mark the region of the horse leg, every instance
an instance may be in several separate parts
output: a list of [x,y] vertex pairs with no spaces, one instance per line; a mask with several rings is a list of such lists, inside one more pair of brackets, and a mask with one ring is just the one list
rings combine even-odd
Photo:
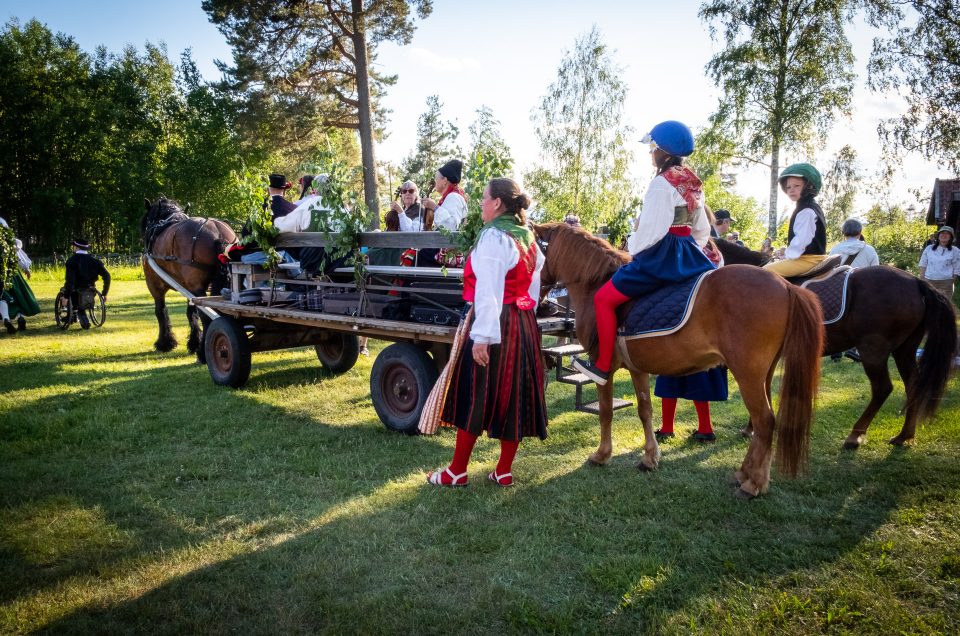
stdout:
[[155,313],[158,323],[158,337],[154,344],[155,351],[166,352],[173,350],[178,344],[173,333],[165,301],[165,295],[169,287],[159,278],[148,264],[144,262],[145,279],[155,305]]
[[[772,391],[773,379],[776,369],[775,365],[768,371],[766,379],[765,386],[767,397],[767,403],[772,405]],[[739,432],[742,437],[750,438],[753,434],[754,430],[752,420],[748,415],[748,419],[745,425]]]
[[910,398],[914,391],[918,373],[916,358],[916,351],[920,338],[910,339],[894,350],[893,354],[896,365],[904,384],[905,392],[907,401],[903,426],[899,434],[889,440],[890,444],[901,446],[914,439],[918,414],[915,406]]
[[[189,335],[187,343],[188,352],[193,353],[197,353],[199,345],[201,344],[201,337],[200,324],[198,316],[200,312],[194,304],[187,302],[187,318],[189,326]],[[205,296],[205,290],[192,290],[191,293],[196,296]]]
[[769,484],[770,467],[772,460],[772,442],[775,418],[769,401],[767,383],[755,382],[742,382],[738,379],[741,396],[749,412],[753,433],[746,455],[740,468],[733,477],[739,485],[738,496],[742,498],[751,498],[767,492]]
[[642,471],[648,471],[655,470],[658,466],[661,454],[653,428],[652,405],[649,393],[649,373],[631,372],[631,377],[634,387],[636,397],[638,401],[637,410],[644,429],[644,455],[636,467]]
[[597,390],[599,410],[600,436],[600,443],[598,449],[588,457],[588,462],[593,465],[605,465],[609,460],[612,454],[612,400],[613,382],[611,381],[602,386],[597,385]]
[[854,450],[866,441],[866,433],[875,416],[891,392],[893,388],[888,369],[888,359],[889,355],[888,351],[877,352],[858,347],[861,357],[862,365],[871,385],[871,398],[866,408],[859,418],[843,443],[843,449]]

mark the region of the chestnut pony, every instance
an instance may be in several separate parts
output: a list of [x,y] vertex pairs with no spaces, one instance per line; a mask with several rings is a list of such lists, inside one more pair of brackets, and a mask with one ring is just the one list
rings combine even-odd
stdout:
[[[855,449],[865,442],[868,428],[893,388],[887,362],[892,355],[905,387],[906,403],[904,422],[900,433],[888,441],[900,446],[914,439],[917,422],[934,417],[948,381],[957,340],[956,317],[952,303],[924,281],[908,273],[888,265],[854,269],[848,280],[847,310],[840,319],[825,326],[824,356],[839,353],[855,347],[871,385],[871,399],[843,443],[845,449]],[[716,243],[727,264],[739,263],[760,266],[767,261],[767,256],[727,241],[719,239]],[[917,361],[916,351],[925,335],[927,339],[923,353]]]
[[[725,363],[736,380],[755,430],[746,455],[735,475],[741,497],[753,497],[768,491],[774,432],[779,419],[776,459],[780,472],[792,478],[806,465],[815,396],[820,376],[819,355],[823,340],[822,313],[815,294],[788,284],[778,275],[746,266],[728,266],[711,273],[703,281],[688,322],[676,333],[657,337],[619,341],[612,369],[626,367],[631,373],[645,435],[644,456],[637,468],[648,470],[656,469],[660,455],[652,424],[648,374],[686,375]],[[545,243],[546,262],[540,276],[543,291],[559,281],[566,286],[576,318],[576,332],[581,345],[595,357],[598,345],[593,299],[595,293],[630,256],[581,229],[562,223],[550,223],[533,227],[543,248]],[[612,382],[597,387],[600,409],[600,446],[589,458],[590,463],[605,464],[611,456]],[[771,405],[771,387],[776,367],[782,357],[784,365],[778,414],[775,418]],[[755,303],[745,302],[747,298],[762,298],[762,312]]]
[[[144,243],[145,252],[142,262],[148,289],[153,297],[159,328],[159,334],[154,346],[157,351],[165,352],[174,349],[177,345],[165,303],[165,294],[171,287],[161,279],[147,261],[149,254],[163,271],[197,297],[205,295],[212,283],[215,293],[228,284],[226,268],[218,259],[226,247],[238,241],[232,228],[221,220],[188,216],[175,201],[162,198],[153,203],[145,199],[146,211],[141,220],[141,233]],[[203,350],[202,334],[198,320],[200,313],[194,305],[187,303],[187,314],[190,331],[187,343],[188,351],[201,357]]]

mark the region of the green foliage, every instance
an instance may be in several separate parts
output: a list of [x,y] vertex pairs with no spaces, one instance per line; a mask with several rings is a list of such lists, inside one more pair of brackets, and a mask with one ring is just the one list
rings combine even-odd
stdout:
[[[699,16],[710,25],[711,36],[716,37],[717,22],[722,29],[725,48],[713,57],[707,65],[707,72],[724,93],[713,119],[716,125],[726,128],[728,137],[737,141],[738,154],[756,162],[766,162],[774,179],[780,170],[780,152],[794,148],[809,154],[810,147],[822,143],[837,113],[849,114],[854,76],[852,48],[842,28],[852,17],[852,3],[847,0],[790,0],[774,3],[763,0],[708,0],[701,5]],[[771,187],[768,209],[768,233],[776,234],[778,188]]]
[[823,188],[818,196],[819,202],[823,210],[827,224],[826,230],[829,243],[843,240],[842,231],[842,226],[845,220],[854,216],[854,203],[861,178],[856,152],[849,144],[840,149],[823,175]]
[[633,229],[631,226],[631,221],[641,206],[642,200],[638,197],[634,197],[628,204],[610,218],[606,225],[607,240],[612,246],[617,247],[621,246]]
[[[458,128],[451,122],[441,120],[441,104],[437,95],[431,95],[426,98],[427,110],[418,118],[416,147],[404,161],[401,167],[401,180],[411,180],[422,190],[427,189],[432,182],[436,171],[446,161],[461,156],[461,151],[457,144]],[[429,196],[429,192],[421,191],[421,196]]]
[[272,212],[268,204],[268,193],[265,185],[268,181],[266,175],[245,170],[241,172],[235,172],[231,174],[235,189],[234,199],[242,203],[242,209],[246,215],[245,227],[250,233],[239,241],[244,245],[255,245],[266,254],[265,267],[272,271],[279,263],[280,257],[275,247],[279,231],[273,224]]
[[869,0],[865,3],[869,10],[871,23],[890,37],[875,39],[868,67],[868,84],[875,92],[899,94],[907,103],[907,111],[882,123],[880,130],[881,138],[893,164],[901,160],[904,153],[917,152],[930,161],[941,164],[954,173],[960,173],[960,16],[956,1],[930,0]]
[[513,160],[509,147],[500,134],[500,123],[488,107],[483,106],[476,111],[477,117],[469,128],[472,146],[464,172],[464,188],[470,213],[480,214],[483,191],[492,178],[504,177],[511,174],[513,167]]
[[864,235],[866,241],[876,249],[881,264],[887,264],[914,273],[918,271],[918,263],[924,244],[930,233],[930,229],[922,218],[912,217],[904,210],[898,206],[886,207],[875,205],[867,213]]
[[634,187],[627,170],[632,157],[624,141],[632,131],[623,122],[623,106],[627,90],[621,71],[595,27],[577,40],[573,50],[566,53],[558,69],[556,81],[550,86],[533,118],[541,148],[542,164],[525,174],[524,183],[541,208],[544,220],[561,220],[569,213],[577,214],[585,227],[592,228],[607,223],[634,197]]

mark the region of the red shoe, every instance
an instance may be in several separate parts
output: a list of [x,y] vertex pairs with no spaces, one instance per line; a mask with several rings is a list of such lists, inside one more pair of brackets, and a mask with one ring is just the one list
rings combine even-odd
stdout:
[[456,476],[448,467],[444,469],[432,472],[427,474],[427,480],[429,484],[437,486],[456,487],[462,487],[468,485],[468,476],[466,472]]
[[513,480],[512,473],[506,473],[502,475],[497,475],[496,470],[488,474],[488,479],[493,482],[502,487],[508,487],[513,485]]

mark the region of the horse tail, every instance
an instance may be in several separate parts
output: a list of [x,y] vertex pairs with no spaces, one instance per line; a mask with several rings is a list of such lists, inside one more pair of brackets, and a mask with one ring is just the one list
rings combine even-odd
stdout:
[[782,376],[778,414],[779,429],[776,456],[778,468],[786,477],[794,477],[806,466],[809,450],[809,437],[820,376],[820,359],[823,348],[824,333],[822,312],[819,301],[813,293],[790,284],[787,288],[790,298],[788,319],[782,353],[784,369]]
[[918,279],[918,284],[925,307],[923,328],[928,335],[918,365],[918,374],[907,397],[908,406],[914,407],[920,420],[932,418],[935,414],[949,378],[957,343],[956,313],[952,303],[948,299],[925,282]]

